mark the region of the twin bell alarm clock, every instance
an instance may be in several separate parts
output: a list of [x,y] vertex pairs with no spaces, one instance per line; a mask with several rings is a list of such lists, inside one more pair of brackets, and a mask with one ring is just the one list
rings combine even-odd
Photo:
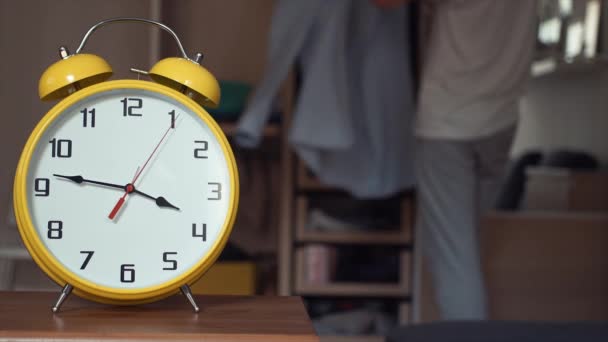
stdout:
[[[63,289],[52,308],[55,313],[71,292],[90,300],[110,304],[139,304],[158,300],[181,291],[198,312],[198,308],[189,288],[217,259],[228,239],[236,216],[239,190],[235,159],[225,135],[204,108],[218,106],[220,99],[220,89],[214,76],[200,65],[202,54],[189,58],[176,34],[167,26],[151,20],[135,18],[116,18],[100,22],[90,28],[73,55],[64,47],[60,48],[60,59],[42,74],[39,84],[39,97],[45,101],[59,100],[57,104],[43,116],[30,135],[20,157],[14,183],[14,208],[19,231],[26,247],[37,265]],[[155,25],[173,36],[182,56],[162,59],[148,71],[133,70],[148,77],[150,81],[130,79],[109,80],[112,74],[111,66],[99,56],[82,52],[92,32],[106,25],[127,22]]]

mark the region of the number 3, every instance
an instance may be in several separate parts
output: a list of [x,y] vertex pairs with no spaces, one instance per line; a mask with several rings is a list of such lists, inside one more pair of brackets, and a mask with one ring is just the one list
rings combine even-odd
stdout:
[[212,189],[211,192],[215,194],[217,195],[214,197],[209,197],[206,199],[211,200],[221,200],[221,189],[222,191],[221,183],[211,182],[207,183],[211,186],[215,186],[215,189]]

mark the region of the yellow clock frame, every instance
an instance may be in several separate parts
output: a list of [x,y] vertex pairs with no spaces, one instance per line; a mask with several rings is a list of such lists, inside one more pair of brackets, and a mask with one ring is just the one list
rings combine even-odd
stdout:
[[[203,109],[202,105],[218,105],[220,96],[217,81],[207,70],[198,65],[200,53],[194,61],[187,58],[169,58],[162,60],[148,72],[155,82],[139,80],[118,80],[102,82],[111,75],[111,70],[105,61],[98,56],[87,54],[78,54],[87,38],[94,29],[106,23],[120,21],[137,21],[162,25],[174,35],[182,52],[181,44],[173,32],[161,24],[144,19],[130,18],[118,18],[104,21],[96,25],[88,32],[75,55],[64,57],[65,48],[60,49],[63,59],[52,66],[42,75],[39,92],[41,99],[55,99],[67,96],[52,108],[38,123],[29,137],[19,160],[14,183],[14,208],[19,231],[25,246],[38,266],[56,283],[63,286],[71,285],[77,295],[86,299],[108,304],[128,305],[152,302],[176,293],[185,285],[190,285],[200,278],[212,265],[219,256],[227,242],[236,218],[239,194],[238,172],[233,152],[224,133],[212,117]],[[27,195],[27,177],[32,156],[43,134],[52,123],[74,104],[98,93],[121,89],[134,89],[150,91],[174,99],[196,114],[209,128],[219,143],[228,167],[231,190],[227,215],[221,229],[220,235],[206,256],[189,269],[173,279],[159,285],[137,289],[119,289],[98,285],[74,274],[61,264],[46,248],[32,222]],[[58,309],[68,293],[63,293],[52,311]],[[188,297],[197,312],[198,307]]]
[[[218,257],[227,241],[236,217],[239,193],[236,163],[232,151],[224,134],[219,126],[203,108],[185,95],[163,85],[147,81],[133,80],[117,80],[100,83],[81,90],[64,99],[49,111],[41,120],[31,134],[23,150],[18,166],[14,186],[14,205],[19,231],[26,246],[38,266],[56,282],[62,285],[68,283],[74,286],[75,293],[82,297],[103,303],[114,304],[138,304],[158,300],[179,291],[180,285],[191,284],[201,277]],[[222,228],[220,238],[216,240],[208,256],[180,276],[163,284],[141,289],[114,289],[94,284],[73,274],[62,265],[47,251],[34,226],[30,217],[29,206],[27,198],[27,176],[32,155],[41,137],[47,128],[63,113],[74,104],[91,96],[101,92],[120,89],[137,89],[155,92],[177,100],[182,103],[208,125],[215,137],[219,142],[228,165],[228,171],[230,176],[231,196],[229,203],[228,215]]]

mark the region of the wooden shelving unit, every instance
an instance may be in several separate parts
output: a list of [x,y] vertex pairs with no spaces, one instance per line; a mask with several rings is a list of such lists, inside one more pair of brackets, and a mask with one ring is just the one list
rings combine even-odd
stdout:
[[324,285],[318,285],[296,284],[295,292],[302,296],[312,296],[317,297],[321,296],[344,297],[363,297],[368,298],[373,297],[384,298],[388,297],[395,298],[409,298],[409,288],[403,288],[398,284],[362,283],[356,283],[332,283]]
[[[354,244],[377,245],[393,245],[410,246],[412,242],[412,237],[411,230],[408,224],[403,224],[399,227],[395,227],[392,229],[369,231],[324,231],[313,229],[307,229],[306,225],[308,208],[308,197],[301,195],[295,198],[296,204],[296,232],[295,241],[303,243],[307,242],[311,243],[315,242],[337,244]],[[413,222],[413,207],[411,201],[406,200],[402,201],[401,216],[401,222]]]
[[[279,293],[283,295],[298,295],[303,297],[305,301],[309,298],[364,299],[393,300],[398,303],[397,310],[399,324],[408,324],[410,320],[410,303],[412,295],[412,257],[413,243],[414,201],[413,193],[406,193],[401,198],[399,222],[397,226],[381,228],[374,230],[369,229],[353,230],[322,230],[308,223],[312,196],[318,197],[338,195],[345,195],[344,191],[324,185],[310,173],[287,144],[286,133],[290,123],[290,111],[286,111],[282,135],[282,167],[281,220],[279,230]],[[399,280],[393,283],[339,282],[330,280],[308,282],[305,248],[313,245],[336,247],[344,246],[396,248],[399,254]],[[319,336],[322,342],[378,342],[386,340],[383,336],[361,335],[363,336]],[[289,101],[294,99],[289,96],[286,103],[290,105]]]
[[297,239],[298,242],[306,242],[310,243],[317,242],[321,243],[342,244],[386,245],[407,245],[408,243],[407,238],[400,235],[400,231],[395,231],[373,232],[369,233],[363,232],[325,232],[306,231],[302,232],[298,232]]
[[[281,132],[281,126],[278,124],[268,124],[264,129],[262,133],[264,137],[272,138],[280,136]],[[220,121],[219,123],[220,127],[226,136],[233,136],[236,132],[237,124],[234,122],[224,122]]]
[[296,254],[295,291],[298,295],[307,296],[323,296],[346,297],[376,297],[385,298],[389,297],[400,298],[409,298],[411,293],[410,288],[411,279],[410,275],[411,267],[411,255],[409,251],[405,250],[400,253],[400,278],[398,283],[373,283],[351,282],[329,282],[325,284],[311,284],[307,282],[306,275],[306,268],[304,255],[302,248],[296,248]]

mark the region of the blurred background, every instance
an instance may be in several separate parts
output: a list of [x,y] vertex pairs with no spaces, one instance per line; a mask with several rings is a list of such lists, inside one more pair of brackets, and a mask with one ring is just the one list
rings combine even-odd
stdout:
[[[4,109],[4,124],[0,125],[0,230],[0,290],[59,290],[39,271],[21,244],[12,213],[12,181],[21,149],[35,124],[54,103],[42,103],[37,96],[38,76],[59,57],[58,46],[65,45],[73,51],[88,28],[102,19],[117,17],[142,17],[160,21],[175,29],[188,54],[204,53],[203,63],[221,82],[223,103],[212,114],[220,123],[236,151],[242,186],[242,197],[235,229],[219,263],[194,287],[196,293],[302,295],[318,332],[326,336],[351,336],[354,341],[382,341],[396,326],[440,320],[430,276],[414,235],[417,202],[413,152],[415,105],[429,35],[424,0],[392,10],[383,8],[367,13],[364,6],[377,7],[382,1],[352,0],[363,4],[356,10],[330,12],[316,19],[319,32],[303,35],[306,17],[276,18],[278,1],[270,0],[108,0],[0,1],[0,49],[2,53],[0,99]],[[481,217],[480,245],[491,319],[527,321],[606,321],[608,312],[608,2],[600,0],[538,0],[533,63],[527,88],[520,102],[520,118],[510,153],[506,180],[495,208]],[[114,68],[115,78],[138,78],[129,68],[148,69],[162,57],[178,55],[175,44],[165,33],[146,25],[113,25],[97,32],[85,50],[104,57]],[[335,67],[316,67],[315,58],[344,42],[332,36],[346,12],[361,22],[359,35],[380,22],[400,29],[393,35],[361,38],[362,49],[326,52],[337,58],[356,60],[346,74],[358,74],[345,85],[331,82],[343,79]],[[348,120],[326,108],[342,96],[340,85],[362,94],[379,93],[405,108],[397,118],[381,114],[396,110],[391,101],[377,103],[353,102],[349,112],[368,113],[373,119],[342,127]],[[330,154],[358,143],[359,132],[369,126],[386,134],[367,150],[356,148],[369,159],[353,159],[353,150],[345,157]],[[391,65],[400,59],[401,86],[382,87],[389,74],[366,75],[370,63]],[[324,86],[311,86],[308,80],[329,77]],[[243,117],[242,112],[263,112],[263,115]],[[307,123],[303,118],[306,111],[315,113]],[[321,44],[310,43],[312,39],[329,40]],[[275,40],[292,36],[290,41]]]

